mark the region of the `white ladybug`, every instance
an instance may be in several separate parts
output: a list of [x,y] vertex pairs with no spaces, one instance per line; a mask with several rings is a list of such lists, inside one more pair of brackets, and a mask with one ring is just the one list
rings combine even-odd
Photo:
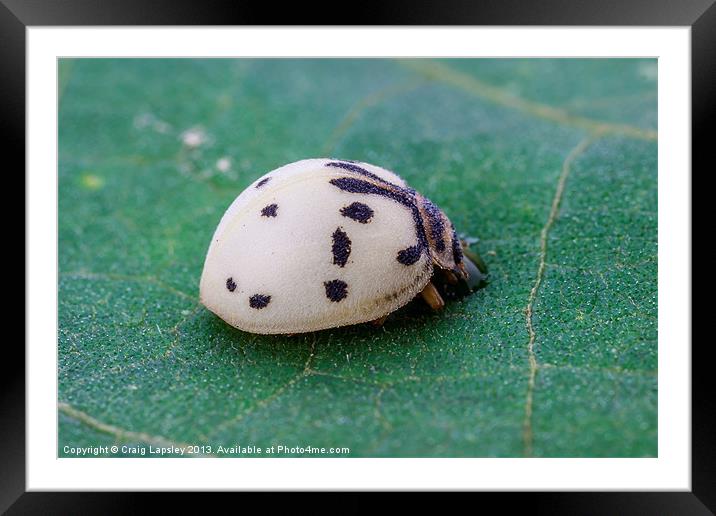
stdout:
[[483,278],[473,263],[464,257],[462,245],[450,221],[439,208],[407,185],[399,176],[383,168],[365,163],[332,159],[306,159],[283,166],[261,177],[238,196],[221,219],[208,249],[200,284],[201,303],[231,325],[245,331],[262,334],[292,334],[372,321],[379,322],[419,294],[435,309],[441,309],[445,302],[431,280],[435,272],[449,284],[465,283],[471,275]]

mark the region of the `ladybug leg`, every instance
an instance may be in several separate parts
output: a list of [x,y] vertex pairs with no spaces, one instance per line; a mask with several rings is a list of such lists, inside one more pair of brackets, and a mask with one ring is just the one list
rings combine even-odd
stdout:
[[431,281],[429,282],[421,292],[420,294],[423,299],[433,310],[437,311],[442,309],[445,305],[445,303],[438,291]]
[[379,327],[383,325],[387,318],[389,314],[387,314],[370,322],[373,325],[377,327]]
[[444,277],[446,278],[447,283],[454,286],[458,284],[459,283],[459,279],[456,273],[452,271],[448,270],[443,270]]

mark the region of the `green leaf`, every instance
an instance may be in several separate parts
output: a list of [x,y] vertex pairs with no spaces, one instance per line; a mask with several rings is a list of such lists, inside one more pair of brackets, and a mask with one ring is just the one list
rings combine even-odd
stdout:
[[[571,456],[590,457],[657,456],[657,226],[656,60],[148,60],[87,59],[61,61],[59,136],[59,455],[72,456],[65,446],[128,444],[140,446],[117,455],[141,455],[141,445],[186,444],[220,446],[350,447],[349,456]],[[489,286],[435,314],[416,301],[391,316],[382,328],[362,325],[288,337],[251,335],[232,328],[198,304],[198,281],[211,234],[232,199],[261,174],[297,159],[324,156],[365,161],[393,169],[447,212],[459,232],[481,239],[473,246],[489,265]]]

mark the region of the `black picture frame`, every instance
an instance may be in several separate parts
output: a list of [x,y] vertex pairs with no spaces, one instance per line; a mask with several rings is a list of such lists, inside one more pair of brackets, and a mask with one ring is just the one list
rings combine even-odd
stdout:
[[[349,16],[300,3],[281,5],[221,1],[145,0],[0,0],[0,99],[2,127],[6,130],[4,152],[6,158],[13,157],[17,167],[25,168],[25,72],[26,28],[34,26],[185,25],[424,25],[677,26],[691,26],[692,118],[692,168],[705,168],[708,155],[707,129],[716,111],[716,9],[713,0],[692,0],[677,2],[669,0],[560,0],[483,2],[454,0],[442,2],[383,2],[373,8],[356,8]],[[554,493],[488,494],[505,509],[524,504],[533,512],[584,514],[618,513],[623,514],[716,514],[716,409],[712,394],[711,367],[705,345],[692,347],[692,490],[688,492]],[[115,493],[25,493],[25,354],[19,346],[10,346],[10,338],[5,344],[0,417],[0,510],[13,514],[118,513],[139,512],[148,507],[147,494]],[[190,508],[184,496],[163,495],[162,505],[179,502],[186,511]],[[345,510],[357,510],[360,502],[343,504]]]

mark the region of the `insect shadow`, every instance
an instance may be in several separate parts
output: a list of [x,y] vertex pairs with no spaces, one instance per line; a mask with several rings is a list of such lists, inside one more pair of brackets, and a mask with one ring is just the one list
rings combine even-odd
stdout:
[[425,337],[436,329],[450,323],[448,315],[452,312],[458,301],[452,298],[443,312],[434,312],[421,298],[416,298],[389,315],[386,321],[381,325],[365,323],[291,335],[284,334],[268,335],[252,334],[232,327],[207,310],[201,316],[207,333],[219,348],[218,352],[253,361],[284,361],[290,357],[307,356],[319,353],[322,359],[330,359],[333,354],[341,360],[354,351],[366,352],[367,348],[378,354],[382,351],[394,353],[409,353],[414,349],[424,346]]

